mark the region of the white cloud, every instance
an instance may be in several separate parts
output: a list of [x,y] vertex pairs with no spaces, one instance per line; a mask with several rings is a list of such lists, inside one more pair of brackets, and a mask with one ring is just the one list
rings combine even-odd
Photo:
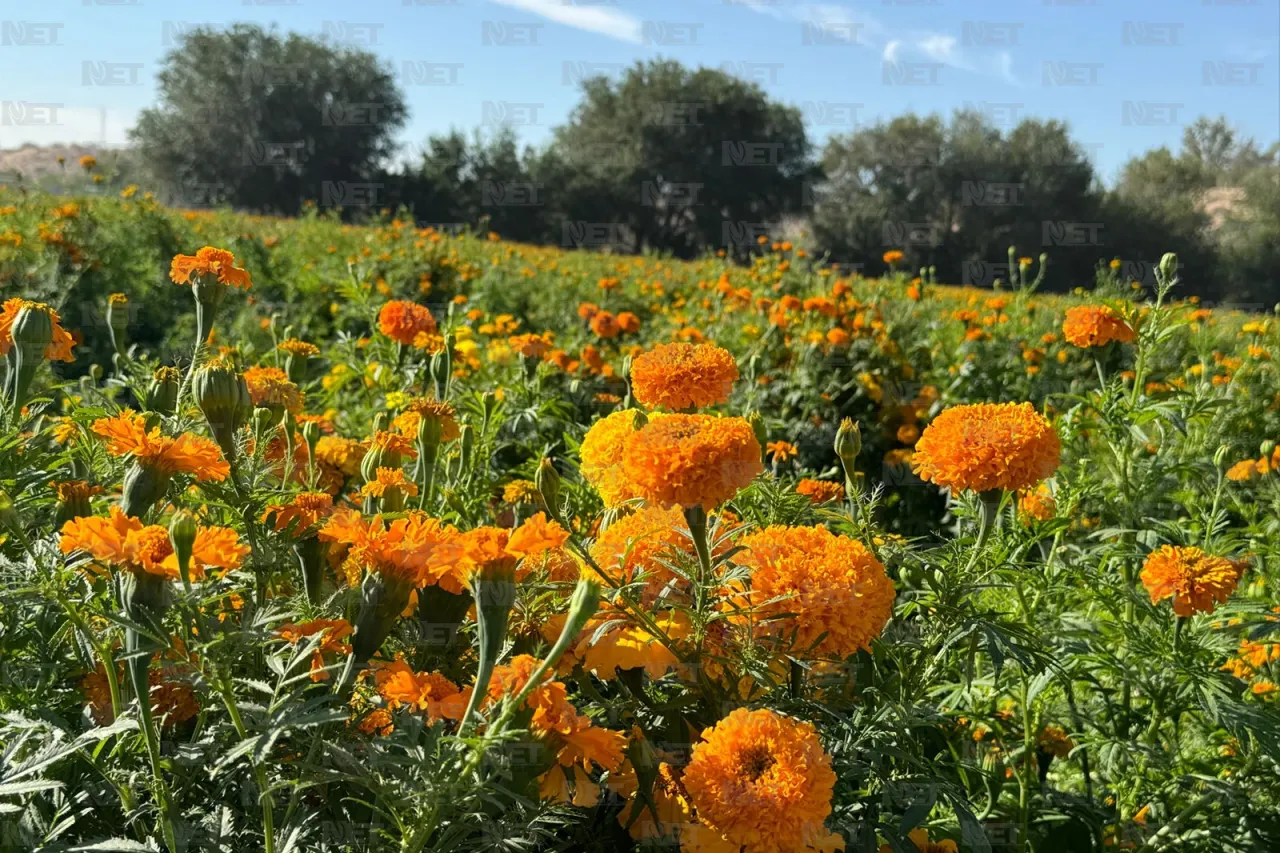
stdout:
[[573,28],[595,33],[624,42],[641,43],[642,25],[639,19],[618,10],[599,6],[578,6],[564,0],[490,0],[495,4],[522,10]]
[[136,122],[136,113],[109,109],[104,116],[100,109],[14,101],[0,102],[4,115],[0,125],[0,149],[14,149],[26,144],[46,145],[63,144],[78,144],[120,146],[127,142],[127,131]]

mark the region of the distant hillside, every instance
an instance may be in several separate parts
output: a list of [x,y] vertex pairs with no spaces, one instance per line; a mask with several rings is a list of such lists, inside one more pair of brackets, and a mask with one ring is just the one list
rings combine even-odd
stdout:
[[[119,148],[77,144],[41,145],[27,144],[15,149],[0,149],[0,176],[22,175],[26,180],[36,180],[47,175],[58,174],[63,168],[78,169],[79,157],[93,155],[101,160],[118,156]],[[65,166],[59,164],[58,157],[64,158]]]

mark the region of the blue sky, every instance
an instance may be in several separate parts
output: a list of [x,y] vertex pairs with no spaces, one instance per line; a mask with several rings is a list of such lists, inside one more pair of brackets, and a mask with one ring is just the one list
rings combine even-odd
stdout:
[[529,142],[542,142],[577,102],[576,80],[586,72],[614,73],[636,60],[664,56],[694,64],[723,68],[760,83],[772,96],[802,107],[815,140],[907,111],[948,113],[965,105],[983,109],[999,124],[1030,116],[1065,119],[1108,179],[1128,157],[1159,144],[1176,145],[1184,125],[1201,115],[1225,115],[1245,133],[1266,144],[1280,139],[1280,0],[867,0],[809,3],[788,0],[188,0],[6,0],[0,11],[0,148],[33,142],[123,141],[137,113],[155,98],[155,73],[176,34],[196,25],[251,21],[365,46],[391,63],[405,90],[412,116],[401,140],[411,154],[429,133],[510,121]]

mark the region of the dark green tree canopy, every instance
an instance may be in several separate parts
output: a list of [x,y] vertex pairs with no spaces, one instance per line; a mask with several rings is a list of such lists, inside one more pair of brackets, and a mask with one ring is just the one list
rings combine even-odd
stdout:
[[191,206],[225,203],[267,212],[295,213],[305,199],[318,200],[323,206],[361,207],[381,204],[378,172],[393,151],[393,136],[403,126],[407,111],[392,75],[373,55],[294,34],[283,36],[251,25],[237,24],[225,30],[195,29],[166,57],[159,78],[158,106],[142,112],[131,136],[173,203]]
[[617,80],[594,78],[583,83],[583,101],[556,134],[538,169],[553,191],[553,204],[563,218],[569,243],[586,232],[581,223],[614,222],[634,249],[656,248],[688,256],[707,246],[745,247],[751,236],[801,206],[806,182],[811,178],[810,148],[799,110],[771,101],[760,87],[715,69],[689,69],[674,61],[660,60],[633,66]]

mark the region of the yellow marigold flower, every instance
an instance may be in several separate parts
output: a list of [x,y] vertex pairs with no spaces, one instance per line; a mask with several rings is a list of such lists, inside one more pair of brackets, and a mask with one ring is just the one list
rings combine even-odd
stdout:
[[1033,486],[1055,473],[1060,461],[1061,443],[1052,426],[1030,403],[1010,404],[961,405],[946,409],[929,424],[916,445],[911,459],[914,470],[921,478],[954,491],[969,490],[980,492],[996,489],[1019,491]]
[[416,303],[402,300],[394,300],[385,304],[380,310],[378,320],[379,329],[382,334],[401,344],[408,346],[414,345],[418,334],[435,334],[437,327],[436,322],[429,309]]
[[732,850],[744,853],[799,853],[803,851],[840,849],[840,838],[826,829],[836,776],[813,726],[765,709],[750,711],[739,707],[712,728],[704,729],[681,780],[696,813],[698,826],[682,829],[682,846],[711,850]]
[[662,505],[699,506],[709,510],[734,496],[762,472],[761,449],[750,424],[742,418],[701,415],[673,414],[663,418],[651,420],[646,426],[627,437],[623,445],[622,468],[626,478],[646,500]]
[[78,159],[79,164],[86,172],[91,171],[96,167],[97,163],[96,157],[92,155],[83,155]]
[[[595,422],[587,432],[580,447],[581,471],[583,477],[591,484],[607,507],[616,506],[638,496],[638,490],[626,477],[622,470],[621,457],[625,441],[635,432],[636,411],[623,409]],[[666,416],[662,415],[652,415],[649,420],[654,421]]]
[[145,416],[126,409],[116,416],[95,421],[92,427],[94,433],[105,439],[107,452],[115,456],[131,456],[141,464],[164,474],[190,473],[199,481],[224,481],[229,474],[230,469],[216,443],[210,439],[186,433],[174,438],[163,436],[158,427],[147,430]]
[[748,618],[756,623],[756,634],[787,642],[790,653],[843,658],[870,647],[871,640],[878,636],[891,616],[896,590],[881,564],[861,542],[833,534],[823,526],[803,527],[771,526],[741,538],[737,543],[743,550],[734,560],[751,571],[749,588],[739,582],[735,604],[749,611]]
[[226,250],[205,246],[197,251],[196,256],[177,254],[171,262],[170,277],[173,282],[179,284],[191,283],[192,276],[206,276],[214,278],[218,283],[247,290],[251,284],[251,278],[246,270],[236,267],[234,255]]
[[316,456],[318,460],[332,467],[348,477],[355,476],[360,473],[360,466],[366,451],[365,445],[356,440],[339,436],[326,436],[319,437],[316,447]]
[[1074,306],[1067,310],[1062,329],[1064,337],[1067,341],[1078,347],[1098,347],[1113,341],[1128,343],[1134,341],[1135,333],[1132,327],[1111,307],[1104,305]]
[[304,395],[283,370],[269,366],[253,366],[244,371],[243,377],[254,405],[272,409],[286,410],[296,415],[301,411],[304,404]]
[[1033,521],[1046,521],[1053,518],[1056,513],[1056,503],[1047,486],[1042,483],[1034,489],[1024,491],[1019,495],[1018,508],[1018,514],[1023,523],[1029,523]]
[[676,410],[705,407],[723,403],[728,400],[739,374],[736,361],[729,352],[713,344],[672,343],[659,345],[637,357],[632,363],[630,376],[633,393],[637,401],[648,408],[661,407]]
[[1140,577],[1154,604],[1166,598],[1172,598],[1174,614],[1185,617],[1198,613],[1210,613],[1227,600],[1236,587],[1243,570],[1243,563],[1207,554],[1198,547],[1164,545],[1146,557]]
[[1268,664],[1274,661],[1280,661],[1280,643],[1259,643],[1241,637],[1240,645],[1236,657],[1228,661],[1222,668],[1232,673],[1236,678],[1249,679]]
[[843,485],[835,482],[806,478],[798,483],[795,490],[798,494],[808,497],[813,504],[843,501],[845,497],[845,490]]
[[679,509],[650,505],[610,523],[591,546],[590,553],[593,560],[614,582],[631,583],[640,575],[644,575],[644,591],[641,599],[647,604],[651,603],[678,579],[668,564],[677,563],[682,555],[693,560],[695,553],[683,514]]
[[[644,669],[652,679],[659,678],[679,664],[679,660],[673,651],[663,644],[661,639],[619,612],[605,612],[592,618],[566,653],[566,660],[561,662],[562,670],[578,662],[587,671],[604,680],[615,679],[618,670]],[[691,634],[692,626],[686,614],[672,611],[665,611],[651,615],[662,633],[673,640],[680,640]],[[550,643],[555,642],[567,618],[565,614],[556,614],[541,627],[541,635]]]
[[320,355],[320,349],[315,345],[297,338],[290,338],[281,342],[276,348],[293,357],[306,358],[314,357]]
[[[61,529],[60,548],[65,555],[79,550],[86,552],[96,560],[124,571],[149,574],[175,581],[179,576],[179,567],[167,527],[157,525],[145,525],[138,519],[124,514],[119,507],[112,506],[109,518],[86,516],[67,521]],[[190,569],[192,579],[202,579],[207,568],[236,569],[250,548],[240,544],[235,530],[218,527],[199,527],[193,544]]]
[[416,398],[408,401],[403,405],[404,411],[392,421],[393,428],[405,436],[416,440],[419,425],[424,419],[429,421],[439,429],[439,441],[445,443],[453,441],[460,437],[460,430],[456,420],[456,411],[450,403],[429,398]]
[[503,489],[503,501],[512,504],[538,504],[542,500],[536,485],[530,480],[519,479],[508,482]]
[[402,468],[378,467],[375,479],[365,484],[361,490],[361,495],[365,497],[376,497],[380,498],[386,495],[389,490],[394,490],[405,496],[416,496],[419,490],[416,484],[407,479]]

